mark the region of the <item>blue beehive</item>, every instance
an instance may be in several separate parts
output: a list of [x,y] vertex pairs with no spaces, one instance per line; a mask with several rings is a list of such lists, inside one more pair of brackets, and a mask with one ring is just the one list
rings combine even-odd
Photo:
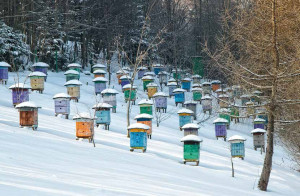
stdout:
[[95,88],[95,92],[96,96],[97,94],[101,94],[102,91],[106,89],[106,84],[108,81],[106,78],[102,77],[97,77],[93,79],[94,84]]
[[4,62],[0,62],[0,81],[3,85],[3,83],[6,84],[7,84],[8,76],[8,68],[11,67],[8,63]]
[[185,90],[180,88],[177,88],[173,90],[174,95],[175,99],[175,102],[176,106],[180,103],[181,105],[182,103],[182,106],[185,101],[185,92],[186,92]]
[[155,104],[156,111],[159,112],[160,112],[161,109],[164,113],[166,113],[167,107],[167,99],[168,95],[162,92],[158,92],[153,95],[153,96]]
[[144,75],[144,74],[147,70],[147,68],[145,67],[140,67],[136,70],[138,70],[138,79],[141,79]]
[[146,125],[141,123],[135,123],[133,124],[132,124],[127,128],[129,132],[130,138],[130,151],[134,151],[134,149],[140,149],[144,152],[146,152],[147,146],[147,130],[149,130],[149,126]]
[[164,66],[160,64],[157,64],[153,66],[154,71],[155,75],[158,75],[159,72],[163,71],[164,67]]
[[180,131],[184,125],[190,123],[192,123],[192,117],[193,111],[192,111],[188,109],[182,109],[177,112],[179,115],[179,123]]
[[191,88],[191,79],[189,78],[185,78],[181,81],[182,85],[182,89],[187,90],[185,91],[189,92]]
[[267,111],[260,111],[256,112],[258,113],[257,117],[263,119],[264,119],[266,124],[268,123],[268,116],[266,112]]
[[111,104],[104,103],[100,103],[93,106],[93,109],[95,109],[96,123],[96,125],[97,127],[102,124],[105,126],[105,130],[109,130],[109,126],[111,121],[110,109],[114,106],[109,105]]
[[243,160],[245,156],[245,148],[244,141],[246,141],[247,140],[242,137],[237,135],[233,135],[235,136],[230,137],[228,141],[229,143],[230,141],[230,145],[231,155],[233,158],[236,157],[241,158]]
[[[43,73],[47,75],[47,71],[50,66],[46,63],[42,62],[37,62],[38,63],[34,63],[32,66],[34,71],[42,72]],[[46,82],[47,77],[43,78],[45,79]]]
[[130,84],[131,78],[131,77],[127,75],[124,75],[120,77],[122,89],[125,85]]

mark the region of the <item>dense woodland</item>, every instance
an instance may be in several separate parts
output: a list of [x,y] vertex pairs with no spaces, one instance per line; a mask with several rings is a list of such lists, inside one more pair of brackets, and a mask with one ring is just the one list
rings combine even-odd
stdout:
[[264,166],[259,184],[260,190],[266,190],[271,172],[274,138],[280,138],[292,154],[293,159],[299,162],[300,141],[299,130],[300,123],[299,58],[300,5],[299,1],[267,0],[256,1],[206,0],[106,0],[0,0],[0,61],[5,61],[13,65],[13,70],[24,69],[35,61],[42,61],[48,63],[55,70],[56,60],[58,69],[64,70],[68,63],[77,62],[87,68],[96,63],[100,53],[104,54],[104,59],[109,63],[113,53],[119,52],[121,63],[133,65],[142,51],[147,51],[147,55],[143,56],[143,64],[159,63],[169,65],[173,68],[192,69],[192,57],[200,56],[205,68],[205,77],[240,85],[248,92],[259,90],[263,92],[265,100],[263,107],[268,111],[269,118],[268,131],[268,144]]

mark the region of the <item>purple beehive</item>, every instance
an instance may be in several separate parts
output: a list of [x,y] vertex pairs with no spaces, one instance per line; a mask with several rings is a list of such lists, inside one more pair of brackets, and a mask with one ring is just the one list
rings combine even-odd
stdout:
[[23,83],[18,83],[16,84],[11,86],[8,88],[12,90],[12,95],[13,105],[15,106],[20,103],[24,102],[29,101],[29,89],[32,89],[29,86]]
[[267,122],[263,119],[261,118],[258,118],[254,119],[254,129],[258,128],[263,129],[265,129],[265,122]]
[[155,104],[156,111],[160,112],[161,109],[165,114],[167,107],[167,99],[168,95],[162,92],[158,92],[153,95],[153,96]]
[[213,122],[215,125],[215,135],[217,139],[220,137],[224,138],[224,141],[226,141],[227,133],[227,125],[228,121],[226,119],[222,118],[218,118]]
[[101,93],[105,88],[106,90],[106,84],[108,81],[106,78],[102,77],[98,77],[94,79],[93,80],[95,88],[95,93],[96,95]]
[[55,108],[55,116],[57,116],[59,114],[65,115],[65,117],[67,120],[70,113],[70,96],[64,93],[60,93],[55,95],[54,94],[53,100],[54,98]]
[[[34,63],[32,66],[35,72],[36,71],[41,72],[47,75],[47,71],[49,66],[47,63],[41,62],[36,62],[38,63]],[[46,82],[47,77],[46,75],[45,80]]]
[[131,77],[127,75],[124,75],[120,77],[121,82],[121,86],[123,87],[128,84],[130,84]]
[[11,67],[8,63],[4,62],[0,62],[0,82],[7,84],[8,76],[8,68]]

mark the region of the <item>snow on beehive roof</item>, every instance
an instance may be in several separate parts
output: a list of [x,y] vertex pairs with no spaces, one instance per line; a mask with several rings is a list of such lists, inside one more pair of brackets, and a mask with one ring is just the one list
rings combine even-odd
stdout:
[[184,104],[184,105],[187,104],[197,104],[197,102],[192,100],[187,100],[189,101],[185,101]]
[[251,93],[255,94],[261,94],[262,92],[258,90],[256,90]]
[[220,88],[215,91],[217,92],[225,92],[227,90],[223,89]]
[[30,89],[31,89],[31,87],[23,83],[17,83],[15,84],[10,86],[9,89],[17,88]]
[[123,79],[127,79],[128,80],[129,79],[130,81],[131,77],[127,75],[124,75],[120,77],[121,81]]
[[150,83],[145,86],[149,87],[158,87],[158,85],[154,83]]
[[72,63],[67,66],[68,67],[77,67],[81,68],[82,66],[80,64],[76,63]]
[[216,123],[229,123],[228,120],[227,120],[223,118],[218,118],[213,121],[214,125]]
[[105,89],[100,93],[103,94],[107,94],[105,93],[114,94],[118,94],[119,92],[114,89],[108,88],[106,89]]
[[251,101],[249,101],[244,104],[248,105],[253,105],[255,104]]
[[165,71],[161,71],[157,74],[160,75],[167,75],[169,73]]
[[138,67],[137,70],[147,70],[147,67]]
[[180,92],[185,92],[187,91],[181,88],[177,88],[173,90],[173,93]]
[[106,78],[102,77],[99,77],[95,78],[91,81],[96,82],[107,82],[108,80]]
[[224,97],[228,98],[230,96],[226,94],[222,94],[217,97],[221,98],[225,98]]
[[231,136],[228,140],[229,142],[232,141],[238,140],[242,141],[246,141],[246,139],[241,136],[237,135],[233,135],[235,136]]
[[153,72],[146,72],[145,71],[144,76],[149,76],[147,75],[151,76],[153,76],[157,75]]
[[16,108],[41,108],[37,106],[36,107],[35,103],[34,103],[30,101],[26,101],[28,102],[24,102],[17,105]]
[[133,89],[137,89],[137,86],[129,84],[127,84],[123,86],[123,89],[132,88]]
[[158,92],[154,94],[153,97],[168,97],[168,95],[166,93],[162,92]]
[[202,88],[197,88],[199,87],[195,88],[193,88],[191,89],[192,93],[194,91],[202,91]]
[[[172,69],[172,72],[176,72],[176,69]],[[178,72],[182,70],[178,68],[177,70]]]
[[182,81],[191,81],[191,79],[186,77],[187,78],[182,79]]
[[196,74],[191,77],[193,78],[201,78],[201,76],[197,74]]
[[95,105],[91,108],[93,109],[98,108],[112,108],[113,106],[107,103],[99,103]]
[[71,98],[71,96],[65,93],[57,93],[59,94],[55,94],[53,97],[53,99],[62,98]]
[[5,62],[0,62],[0,67],[11,67],[11,65]]
[[106,65],[99,63],[94,65],[93,64],[92,68],[106,68]]
[[170,82],[175,82],[177,81],[173,78],[171,78],[167,81]]
[[182,128],[182,129],[186,129],[190,128],[195,129],[199,129],[200,128],[198,124],[192,123],[187,123],[189,124],[185,124]]
[[204,82],[200,85],[204,86],[202,85],[211,85],[211,83],[209,82]]
[[254,122],[265,122],[267,120],[260,118],[256,118],[255,117]]
[[77,114],[74,116],[73,115],[73,120],[80,119],[95,119],[92,117],[91,116],[89,113],[85,112]]
[[28,77],[37,76],[42,77],[46,77],[46,74],[42,73],[44,72],[34,71],[36,72],[31,72],[28,76]]
[[46,63],[42,62],[37,62],[33,64],[32,67],[48,67],[50,66]]
[[150,100],[146,99],[142,99],[138,104],[139,105],[148,104],[153,105],[153,102]]
[[82,85],[82,84],[79,80],[73,79],[75,80],[70,80],[64,84],[64,86],[71,85]]
[[64,75],[72,74],[77,75],[79,75],[79,72],[75,70],[69,70],[65,72]]
[[195,113],[191,110],[184,108],[182,109],[181,109],[176,113],[179,114],[186,113],[191,114]]
[[201,85],[202,84],[196,83],[192,85],[193,88],[197,87],[201,87]]
[[144,114],[140,114],[134,117],[135,120],[138,119],[142,118],[151,119],[153,118],[153,116],[148,114],[142,113]]
[[229,113],[230,111],[230,110],[226,108],[222,108],[218,111],[221,113]]
[[188,135],[184,137],[181,139],[181,142],[189,141],[202,142],[203,140],[197,136],[195,135]]
[[249,98],[253,95],[248,94],[245,94],[241,95],[241,98]]
[[200,99],[204,100],[209,99],[211,100],[212,99],[210,95],[207,94]]
[[220,84],[222,82],[218,80],[214,80],[210,82],[212,83],[210,84]]
[[92,73],[95,74],[104,74],[108,73],[104,70],[100,69],[96,70]]
[[167,86],[177,86],[177,83],[175,82],[169,82],[168,81]]
[[153,67],[164,67],[164,65],[160,64],[154,64]]
[[120,74],[129,74],[129,72],[125,70],[121,70],[123,69],[120,70],[115,73]]
[[133,123],[135,124],[131,124],[130,127],[129,125],[127,129],[142,129],[146,130],[150,129],[150,127],[144,124],[140,123]]
[[265,129],[257,128],[253,130],[252,129],[251,134],[256,133],[266,133],[266,130]]
[[142,80],[153,80],[154,78],[152,76],[148,75],[143,77],[142,76]]

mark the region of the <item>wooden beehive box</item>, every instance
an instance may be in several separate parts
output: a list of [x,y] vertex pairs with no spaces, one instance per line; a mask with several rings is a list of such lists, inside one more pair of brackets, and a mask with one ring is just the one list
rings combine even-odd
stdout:
[[105,125],[105,129],[108,130],[109,130],[109,126],[111,121],[110,108],[111,110],[112,106],[106,103],[100,103],[93,106],[93,109],[95,109],[96,123],[97,127],[102,124]]
[[212,89],[211,84],[210,82],[203,82],[202,85],[202,89],[203,93],[202,91],[203,95],[209,94],[210,96],[211,92],[211,87]]
[[147,91],[147,86],[148,84],[153,82],[154,80],[154,78],[152,76],[148,75],[149,76],[145,76],[142,78],[143,84],[143,90],[146,91]]
[[150,83],[145,87],[147,87],[147,91],[148,97],[150,100],[157,91],[158,87],[158,85],[154,83]]
[[182,128],[182,129],[184,132],[184,136],[191,135],[197,135],[198,137],[198,131],[200,127],[196,124],[192,123],[187,123],[189,124],[185,124]]
[[193,111],[183,108],[185,109],[182,109],[177,112],[179,116],[179,123],[180,131],[184,125],[192,122],[192,117]]
[[161,84],[167,85],[168,81],[168,73],[164,71],[162,71],[158,73],[159,81],[160,85]]
[[265,136],[266,130],[259,128],[257,128],[253,130],[252,129],[251,133],[253,136],[253,141],[254,149],[257,150],[257,148],[261,148],[264,153],[265,149]]
[[[123,89],[125,102],[129,101],[129,97],[130,99],[133,103],[134,106],[135,104],[136,96],[137,86],[129,84],[128,84],[124,86],[123,85]],[[131,89],[131,96],[129,96],[130,92]]]
[[128,84],[130,84],[131,78],[131,77],[127,75],[122,75],[124,76],[120,77],[121,82],[121,86],[123,87]]
[[181,140],[181,142],[184,142],[183,153],[184,164],[186,164],[186,162],[196,162],[196,165],[199,165],[200,151],[200,143],[203,141],[198,136],[194,135],[186,135],[188,136],[184,136]]
[[49,67],[50,67],[47,63],[41,62],[37,62],[32,65],[34,72],[41,72],[45,74],[46,76],[46,77],[44,77],[45,82],[47,78],[47,76],[47,72]]
[[215,92],[216,90],[220,89],[221,82],[218,80],[213,80],[211,83],[212,90]]
[[193,84],[200,83],[201,81],[201,76],[197,74],[192,76]]
[[71,99],[74,99],[77,103],[80,97],[80,86],[83,84],[78,80],[71,80],[67,82],[63,85],[67,87],[67,94],[70,95]]
[[177,88],[173,90],[174,95],[175,99],[175,101],[176,107],[180,102],[183,106],[183,104],[185,101],[185,92],[186,92],[185,90],[180,88]]
[[93,79],[95,90],[95,92],[96,96],[97,94],[101,94],[102,91],[106,89],[106,84],[108,81],[106,78],[102,77],[98,77]]
[[95,72],[97,70],[101,70],[105,71],[107,69],[105,65],[99,63],[92,66],[92,71]]
[[35,71],[35,72],[30,73],[28,77],[30,78],[31,87],[32,91],[39,91],[37,92],[43,93],[44,87],[44,83],[46,75],[47,74],[43,74],[45,73]]
[[168,85],[169,91],[169,97],[175,96],[174,95],[173,91],[178,87],[178,86],[176,82],[168,82],[167,87]]
[[193,100],[196,101],[200,102],[201,104],[202,92],[202,88],[201,88],[195,87],[197,88],[192,88],[193,96]]
[[213,122],[215,125],[215,135],[218,140],[219,137],[224,138],[224,141],[226,141],[227,133],[227,128],[228,120],[227,120],[223,118],[218,118]]
[[164,114],[166,112],[167,106],[167,99],[168,95],[162,92],[158,92],[153,95],[153,96],[155,104],[155,107],[158,112],[160,112],[160,110],[163,110]]
[[181,81],[182,87],[182,89],[187,90],[185,91],[189,92],[191,88],[191,79],[189,78],[185,78]]
[[74,70],[75,70],[79,72],[80,74],[81,68],[82,66],[80,64],[76,63],[72,63],[67,66],[69,68],[67,69]]
[[91,142],[93,141],[94,133],[94,120],[91,116],[90,114],[86,113],[82,113],[75,115],[73,118],[73,120],[76,120],[76,136],[78,140],[78,138],[89,139],[89,142]]
[[194,116],[194,119],[198,118],[197,117],[197,102],[193,101],[188,101],[184,102],[185,109],[186,108],[194,112],[192,116]]
[[141,79],[144,75],[144,74],[147,70],[147,68],[145,67],[139,67],[138,70],[138,79]]
[[201,98],[201,103],[203,112],[206,113],[208,111],[211,116],[212,108],[212,98],[207,94]]
[[8,68],[12,66],[5,62],[0,62],[0,82],[3,84],[7,84],[8,76]]
[[70,96],[64,93],[60,93],[55,95],[54,94],[53,100],[54,98],[55,110],[55,116],[57,116],[59,114],[65,115],[65,117],[67,120],[70,113]]
[[32,127],[33,130],[36,130],[38,126],[38,108],[41,108],[37,106],[32,102],[23,102],[16,106],[16,107],[19,111],[20,128],[21,127]]
[[23,83],[17,83],[13,85],[8,88],[12,90],[12,97],[13,105],[15,106],[23,102],[29,101],[29,89],[31,89],[32,88]]
[[235,135],[231,137],[228,140],[228,141],[230,144],[231,156],[233,157],[237,157],[242,159],[243,160],[245,156],[245,148],[244,141],[246,141],[247,140],[242,137],[237,135]]
[[116,113],[117,103],[116,96],[118,93],[119,92],[114,89],[106,89],[102,91],[101,94],[103,98],[103,102],[108,104],[112,106],[113,106],[112,111],[114,113]]
[[229,96],[226,94],[222,94],[217,97],[220,99],[219,102],[220,108],[228,108],[229,106]]
[[147,146],[147,130],[149,130],[149,126],[146,125],[141,123],[136,123],[132,124],[127,128],[129,132],[130,138],[130,151],[132,151],[135,149],[140,149],[144,151],[142,152],[146,152]]
[[144,99],[142,100],[138,103],[138,104],[140,108],[140,114],[146,113],[145,114],[153,115],[152,107],[153,103],[151,100],[148,100]]
[[79,78],[80,75],[78,71],[74,70],[69,70],[64,73],[65,77],[66,75],[66,82],[70,81],[71,80],[79,80],[80,76]]

